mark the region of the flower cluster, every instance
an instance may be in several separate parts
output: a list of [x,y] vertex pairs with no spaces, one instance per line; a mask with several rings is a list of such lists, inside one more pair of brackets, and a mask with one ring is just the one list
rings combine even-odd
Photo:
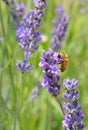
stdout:
[[9,1],[10,0],[3,0],[9,9],[13,20],[14,22],[15,28],[17,28],[19,26],[20,22],[22,19],[25,13],[25,9],[26,7],[24,3],[22,3],[19,5],[17,1],[13,0]]
[[49,49],[48,52],[43,51],[42,54],[42,60],[39,65],[41,66],[39,67],[41,67],[45,70],[43,71],[45,74],[44,81],[42,82],[42,86],[48,89],[48,91],[52,94],[50,95],[57,96],[59,94],[61,86],[59,86],[61,85],[57,83],[61,80],[59,79],[61,79],[59,75],[58,76],[58,72],[60,72],[60,69],[58,68],[58,64],[60,64],[62,59],[58,57],[58,53],[55,52],[51,49]]
[[65,117],[63,118],[65,118],[63,122],[62,121],[64,128],[65,126],[65,130],[82,130],[86,127],[85,126],[82,122],[83,118],[84,118],[84,114],[82,113],[82,109],[80,104],[78,102],[79,94],[77,90],[76,89],[78,85],[78,81],[74,79],[71,80],[69,79],[66,80],[65,79],[63,84],[66,90],[66,91],[63,96],[65,96],[63,97],[67,100],[66,101],[63,106],[63,108],[66,113]]
[[51,43],[51,48],[56,51],[58,51],[61,47],[62,41],[64,40],[66,33],[69,22],[70,17],[68,15],[64,15],[64,9],[62,7],[58,7],[57,10],[57,17],[54,22],[54,25],[55,27],[52,34],[53,36]]
[[26,62],[24,67],[24,63],[23,61],[23,63],[20,61],[18,61],[17,66],[22,72],[24,72],[25,72],[26,71],[26,67],[24,70],[24,71],[23,70],[22,68],[25,67],[26,65],[26,64],[29,65],[29,71],[31,66],[28,64],[28,61],[30,58],[32,54],[32,52],[33,52],[38,49],[38,42],[42,41],[41,40],[41,33],[37,31],[38,29],[41,25],[41,21],[43,16],[44,16],[43,9],[47,7],[47,5],[46,0],[34,0],[34,4],[35,8],[34,10],[30,10],[28,14],[25,15],[23,21],[21,22],[16,34],[17,39],[19,43],[19,46],[24,50],[24,54],[25,58],[24,61],[25,61],[26,59]]

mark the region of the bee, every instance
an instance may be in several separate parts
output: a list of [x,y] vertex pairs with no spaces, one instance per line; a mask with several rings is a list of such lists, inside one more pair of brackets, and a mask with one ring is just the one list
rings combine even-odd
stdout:
[[60,68],[61,72],[64,72],[66,69],[68,65],[68,60],[69,62],[67,54],[63,53],[59,53],[58,56],[58,58],[61,58],[61,64],[60,62],[61,66]]

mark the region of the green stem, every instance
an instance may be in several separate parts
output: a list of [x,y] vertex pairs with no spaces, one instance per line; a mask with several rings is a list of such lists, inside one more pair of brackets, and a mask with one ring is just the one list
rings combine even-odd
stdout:
[[[3,97],[0,96],[0,100],[2,100],[3,104],[0,107],[2,107],[3,109],[5,108],[7,110],[7,112],[9,112],[10,115],[12,115],[14,113],[8,107],[4,99],[3,99]],[[4,107],[4,108],[3,107]]]
[[21,91],[23,78],[23,74],[21,73],[20,72],[19,84],[18,89],[17,100],[16,107],[15,116],[14,123],[13,130],[16,130],[17,123],[17,119],[19,122],[20,130],[22,130],[21,122],[20,117],[20,110],[21,104],[21,100],[20,95],[21,97]]
[[[3,17],[2,10],[1,6],[2,8],[1,4],[1,0],[0,2],[0,13],[1,23],[3,34],[3,38],[4,42],[2,50],[3,50],[2,59],[2,68],[3,68],[0,74],[0,96],[1,94],[2,85],[3,77],[3,73],[5,61],[5,56],[6,54],[8,61],[9,59],[9,53],[7,47],[7,43],[6,45],[7,41],[7,37],[8,33],[6,35],[4,23]],[[11,85],[13,88],[13,92],[15,100],[16,103],[16,93],[15,89],[13,76],[12,71],[11,67],[12,69],[11,64],[9,64],[9,68],[8,66],[9,70],[11,79],[11,84],[13,85]],[[9,27],[8,25],[7,31],[9,28]],[[9,25],[9,23],[7,24]]]
[[2,57],[2,62],[1,69],[2,67],[0,74],[0,94],[1,96],[2,87],[3,73],[4,66],[5,60],[5,53],[6,55],[5,51],[5,47],[6,35],[4,26],[4,22],[3,17],[1,5],[1,0],[0,2],[0,20],[1,18],[0,22],[1,20],[1,25],[3,33],[4,46],[3,44],[2,47],[3,52]]
[[[7,56],[8,61],[9,59],[9,54],[8,49],[6,44],[7,42],[7,38],[8,32],[6,35],[4,23],[3,17],[2,10],[1,6],[2,8],[1,4],[1,0],[0,2],[0,15],[1,23],[3,34],[3,38],[4,42],[2,43],[4,43],[2,48],[3,52],[2,57],[2,68],[3,68],[0,74],[0,96],[1,94],[2,88],[3,74],[4,67],[5,61],[5,56]],[[10,63],[8,67],[9,71],[10,75],[9,73],[11,80],[11,87],[13,88],[13,92],[15,100],[15,104],[17,102],[16,89],[15,91],[14,81],[14,77],[13,76],[11,64]],[[16,113],[15,118],[16,119],[17,113],[17,109],[15,113],[15,115]],[[8,24],[8,28],[7,31],[9,28],[9,22]],[[16,123],[16,120],[15,119],[14,124]],[[16,126],[14,126],[14,130],[15,130]],[[8,100],[7,98],[6,100]],[[6,102],[6,101],[5,100],[5,102]]]
[[63,114],[64,117],[65,115],[62,105],[59,95],[57,99],[57,100],[59,104]]

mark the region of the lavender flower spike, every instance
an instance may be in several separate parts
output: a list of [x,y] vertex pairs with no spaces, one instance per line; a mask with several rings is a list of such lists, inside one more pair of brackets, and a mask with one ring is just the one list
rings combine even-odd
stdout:
[[78,86],[78,81],[74,79],[70,80],[71,79],[66,79],[63,84],[66,90],[66,91],[63,96],[65,96],[63,97],[67,100],[66,101],[63,106],[63,108],[66,113],[64,117],[64,119],[62,123],[63,125],[64,128],[65,126],[65,130],[82,130],[84,129],[86,125],[85,124],[84,125],[82,121],[84,118],[84,114],[82,113],[82,109],[80,104],[78,102],[79,94],[77,90],[76,89]]
[[5,4],[6,4],[10,11],[10,13],[14,23],[15,29],[17,29],[19,25],[21,20],[22,20],[25,13],[25,9],[26,7],[24,3],[21,3],[20,6],[16,0],[10,0],[12,1],[7,0],[3,0]]
[[48,52],[43,51],[42,54],[42,60],[39,65],[44,69],[43,71],[45,75],[44,78],[44,82],[43,80],[42,85],[43,87],[48,89],[49,93],[51,93],[51,95],[56,96],[59,94],[61,86],[60,85],[58,82],[59,82],[61,78],[60,77],[58,74],[59,71],[60,73],[60,69],[58,68],[58,64],[62,63],[61,62],[61,60],[58,56],[58,53],[55,52],[51,49],[49,49]]
[[[41,34],[42,33],[38,32],[38,28],[41,26],[41,22],[43,15],[44,17],[43,9],[47,7],[47,5],[46,0],[34,0],[34,4],[35,8],[34,10],[31,9],[28,14],[25,15],[23,20],[20,24],[19,28],[18,28],[16,33],[17,41],[19,42],[19,46],[24,50],[24,53],[31,53],[37,50],[38,48],[38,42],[42,41],[41,40]],[[30,56],[26,58],[27,61],[26,64],[30,58]],[[19,68],[18,64],[17,67]],[[25,59],[24,60],[25,62]]]
[[56,17],[54,21],[54,29],[56,29],[58,25],[61,21],[63,19],[65,10],[64,9],[62,6],[58,6],[56,9]]
[[68,15],[64,15],[64,9],[62,7],[58,7],[57,10],[57,17],[54,22],[54,25],[55,27],[52,34],[53,36],[51,43],[51,48],[56,51],[58,51],[61,47],[62,41],[64,40],[67,30],[67,29],[69,22],[70,17]]

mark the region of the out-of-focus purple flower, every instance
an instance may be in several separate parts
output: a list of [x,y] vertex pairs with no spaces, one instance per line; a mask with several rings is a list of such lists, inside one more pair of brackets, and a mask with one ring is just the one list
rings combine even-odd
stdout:
[[30,59],[32,56],[33,55],[29,52],[28,51],[24,51],[24,56],[26,60]]
[[34,4],[35,8],[33,11],[32,9],[27,13],[29,14],[24,15],[23,21],[20,24],[19,28],[18,28],[16,33],[17,41],[19,42],[19,46],[24,50],[24,56],[26,56],[25,59],[26,57],[29,61],[31,53],[37,50],[38,48],[38,44],[41,40],[41,32],[38,32],[38,28],[41,26],[41,22],[43,15],[44,17],[43,9],[47,7],[47,5],[46,0],[34,0]]
[[87,4],[88,6],[88,1],[86,0],[81,0],[80,5],[80,12],[83,13],[83,14],[88,12],[88,8]]
[[32,93],[30,97],[30,101],[34,101],[37,97],[39,94],[39,92],[38,87],[34,87],[36,88],[33,88]]
[[41,90],[41,84],[38,80],[38,86],[34,88],[33,87],[32,93],[30,97],[30,101],[34,101],[39,95]]
[[0,42],[2,42],[3,38],[1,36],[0,38]]
[[[21,5],[17,5],[17,4],[13,6],[11,10],[11,14],[14,20],[17,19],[21,19],[22,16],[23,18],[24,12],[26,7],[24,3],[19,4]],[[14,2],[14,4],[15,4],[15,3]]]
[[7,0],[3,0],[9,9],[13,20],[14,22],[15,28],[18,28],[19,24],[20,24],[20,22],[22,19],[25,13],[25,9],[26,7],[24,3],[22,3],[19,5],[17,1],[13,0],[11,1]]
[[77,86],[78,88],[78,81],[74,79],[70,80],[71,79],[68,79],[64,80],[63,84],[66,90],[66,91],[63,96],[64,96],[64,97],[66,101],[63,106],[63,108],[66,113],[64,117],[64,119],[62,123],[63,125],[64,128],[65,126],[65,130],[82,130],[84,129],[86,125],[82,123],[82,121],[84,118],[84,114],[82,113],[82,109],[80,103],[79,105],[78,100],[79,95],[78,91],[76,91]]
[[53,37],[52,38],[51,44],[51,48],[56,51],[58,51],[61,47],[62,41],[64,40],[67,30],[67,29],[69,22],[70,17],[69,16],[64,14],[64,9],[62,7],[58,7],[56,11],[57,11],[57,17],[54,22],[54,27],[55,27],[52,33]]
[[65,10],[63,10],[65,9],[60,6],[59,5],[56,9],[56,19],[54,21],[54,29],[57,28],[58,25],[61,21],[64,15]]
[[61,78],[60,77],[58,74],[60,71],[59,67],[58,69],[58,64],[62,63],[61,62],[61,60],[58,56],[58,53],[55,52],[51,49],[49,49],[48,52],[42,51],[42,60],[39,65],[41,67],[44,69],[43,71],[45,75],[44,77],[44,81],[42,82],[42,86],[48,89],[48,91],[52,94],[50,95],[57,96],[59,94],[61,86],[60,85],[58,82],[59,82]]

